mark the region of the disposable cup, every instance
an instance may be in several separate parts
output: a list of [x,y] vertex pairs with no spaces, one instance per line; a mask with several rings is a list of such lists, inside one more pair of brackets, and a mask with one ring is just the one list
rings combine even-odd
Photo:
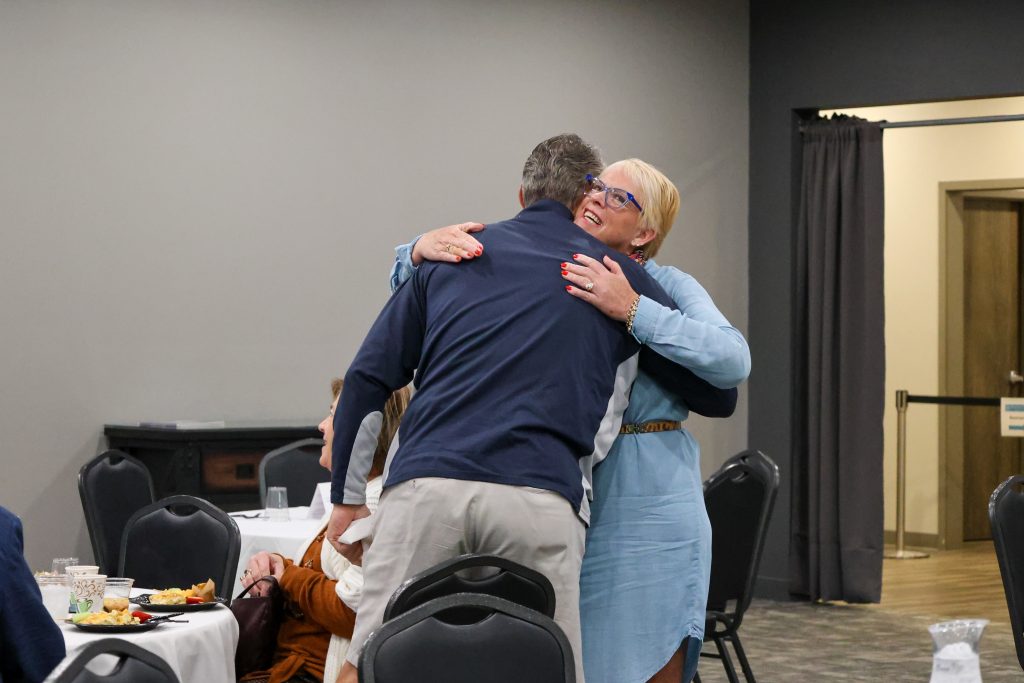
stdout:
[[109,577],[106,580],[102,603],[103,610],[107,611],[124,610],[129,608],[129,601],[131,590],[134,582],[133,578]]
[[71,585],[71,599],[74,611],[79,613],[90,612],[99,612],[102,608],[103,598],[107,576],[100,574],[92,574],[76,573],[69,577]]
[[58,575],[44,575],[35,577],[39,587],[44,605],[51,617],[58,621],[67,617],[69,606],[69,584],[67,575],[62,574]]

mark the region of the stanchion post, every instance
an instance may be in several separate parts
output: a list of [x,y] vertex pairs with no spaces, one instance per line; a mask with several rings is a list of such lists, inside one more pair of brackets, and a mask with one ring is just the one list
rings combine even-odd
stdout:
[[906,472],[906,414],[909,401],[909,392],[905,390],[897,390],[896,395],[897,421],[897,471],[896,486],[897,490],[896,513],[896,547],[894,551],[886,551],[883,557],[891,559],[917,559],[929,557],[927,553],[918,551],[906,550],[904,546],[905,540]]

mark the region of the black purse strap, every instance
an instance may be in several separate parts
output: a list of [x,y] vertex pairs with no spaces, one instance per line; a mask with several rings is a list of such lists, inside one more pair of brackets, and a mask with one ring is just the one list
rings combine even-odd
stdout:
[[271,594],[272,595],[276,593],[279,586],[276,577],[268,575],[260,578],[255,581],[249,586],[244,589],[235,599],[236,600],[243,598],[257,585],[261,582],[268,581],[272,583]]

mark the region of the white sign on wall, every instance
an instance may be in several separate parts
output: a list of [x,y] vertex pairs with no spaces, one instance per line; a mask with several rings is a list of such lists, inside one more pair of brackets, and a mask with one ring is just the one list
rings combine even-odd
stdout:
[[1001,401],[1000,417],[1001,421],[1001,435],[1008,437],[1024,437],[1024,398],[1009,398],[1003,397]]

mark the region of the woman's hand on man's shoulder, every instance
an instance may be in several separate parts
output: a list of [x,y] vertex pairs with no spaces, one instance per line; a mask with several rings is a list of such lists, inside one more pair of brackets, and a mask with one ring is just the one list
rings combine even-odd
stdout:
[[459,262],[464,259],[471,259],[483,254],[483,245],[470,234],[485,230],[485,225],[477,222],[466,222],[436,229],[426,233],[416,241],[411,256],[414,265],[418,266],[424,261]]

